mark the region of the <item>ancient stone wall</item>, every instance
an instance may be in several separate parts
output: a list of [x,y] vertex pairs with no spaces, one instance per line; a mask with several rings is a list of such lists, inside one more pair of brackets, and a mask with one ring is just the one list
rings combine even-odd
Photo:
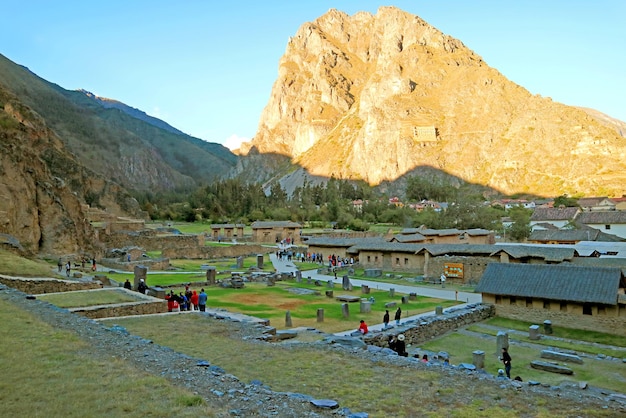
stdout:
[[259,245],[245,245],[212,246],[192,246],[188,247],[178,246],[173,246],[162,249],[162,256],[171,259],[212,259],[226,257],[235,257],[269,253],[275,251],[275,249],[266,247]]
[[100,264],[108,268],[119,270],[130,271],[130,272],[134,271],[134,266],[144,266],[151,270],[167,270],[170,266],[170,262],[169,258],[152,259],[148,259],[136,261],[126,262],[120,261],[119,258],[110,258],[106,259],[101,259]]
[[373,335],[365,338],[365,343],[383,347],[387,347],[388,339],[388,335],[392,335],[404,334],[406,344],[421,344],[446,333],[471,324],[485,320],[495,315],[496,310],[494,306],[489,304],[476,304],[469,305],[465,308],[450,308],[444,311],[443,315],[433,315],[429,317],[422,318],[418,321],[407,321],[387,332]]
[[99,235],[100,240],[105,244],[107,248],[119,248],[136,246],[144,248],[148,251],[160,251],[169,247],[189,247],[204,246],[205,238],[203,234],[195,235],[160,235],[153,231],[148,230],[137,232],[121,232],[111,233],[110,235],[104,234]]
[[155,298],[149,298],[153,300],[147,301],[135,302],[120,304],[89,307],[84,307],[69,309],[71,313],[76,313],[93,319],[98,318],[103,318],[151,314],[167,312],[167,302],[163,300],[159,300]]
[[64,280],[39,278],[19,278],[3,276],[0,276],[0,283],[28,294],[38,294],[64,292],[80,290],[99,289],[103,287],[102,284],[95,282],[84,282]]
[[463,279],[452,278],[446,279],[451,283],[466,283],[477,284],[485,271],[487,264],[496,262],[500,262],[500,258],[480,257],[447,256],[445,257],[429,257],[428,261],[424,268],[424,275],[431,277],[439,277],[444,270],[444,264],[455,263],[463,264]]
[[497,316],[531,322],[541,325],[546,320],[551,320],[553,327],[560,327],[596,331],[619,335],[626,337],[626,315],[585,315],[581,313],[574,313],[552,310],[528,308],[523,306],[506,304],[501,305],[497,304],[495,308]]

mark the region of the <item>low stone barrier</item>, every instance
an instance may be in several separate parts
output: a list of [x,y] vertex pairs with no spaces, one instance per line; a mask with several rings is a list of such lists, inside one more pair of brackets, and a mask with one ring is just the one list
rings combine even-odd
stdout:
[[155,300],[124,303],[120,304],[93,306],[67,309],[71,312],[93,319],[100,318],[106,318],[137,315],[142,315],[159,313],[163,313],[167,312],[167,302],[164,300],[159,300],[155,298],[149,298]]
[[448,332],[489,318],[495,315],[495,306],[488,304],[471,304],[464,308],[450,308],[441,315],[433,315],[422,318],[418,321],[406,321],[401,325],[384,332],[372,334],[363,340],[368,344],[387,348],[388,340],[389,333],[398,334],[404,334],[406,344],[421,344],[434,338],[442,335]]
[[66,292],[80,290],[99,289],[103,287],[102,283],[95,282],[91,282],[64,280],[49,278],[21,278],[4,276],[0,276],[0,283],[28,294],[36,294],[53,293]]

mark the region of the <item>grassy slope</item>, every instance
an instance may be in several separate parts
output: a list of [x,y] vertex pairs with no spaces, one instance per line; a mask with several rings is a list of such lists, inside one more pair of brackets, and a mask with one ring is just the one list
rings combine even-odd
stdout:
[[56,330],[38,320],[28,312],[5,301],[0,301],[0,368],[3,372],[3,378],[0,382],[0,400],[3,416],[46,417],[75,417],[96,416],[119,417],[125,416],[180,417],[215,416],[216,409],[206,404],[203,399],[192,393],[174,386],[164,379],[138,370],[115,358],[97,358],[91,355],[88,344],[69,332]]

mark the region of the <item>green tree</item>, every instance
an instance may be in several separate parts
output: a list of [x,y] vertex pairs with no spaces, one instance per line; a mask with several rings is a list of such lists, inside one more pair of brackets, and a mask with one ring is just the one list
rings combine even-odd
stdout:
[[578,199],[569,197],[566,195],[562,195],[554,199],[553,207],[557,208],[562,206],[565,207],[578,207]]
[[521,207],[513,207],[509,212],[509,216],[512,220],[512,224],[507,228],[510,238],[517,241],[522,241],[526,239],[530,236],[531,230],[530,222],[530,218],[532,211],[528,209]]

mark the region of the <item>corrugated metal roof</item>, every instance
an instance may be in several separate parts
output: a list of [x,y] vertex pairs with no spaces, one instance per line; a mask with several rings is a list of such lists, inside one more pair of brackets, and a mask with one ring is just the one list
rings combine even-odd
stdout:
[[564,264],[556,265],[526,264],[509,263],[489,263],[477,287],[475,292],[507,296],[540,298],[585,303],[597,303],[611,305],[617,305],[617,294],[622,274],[620,268],[582,267]]

